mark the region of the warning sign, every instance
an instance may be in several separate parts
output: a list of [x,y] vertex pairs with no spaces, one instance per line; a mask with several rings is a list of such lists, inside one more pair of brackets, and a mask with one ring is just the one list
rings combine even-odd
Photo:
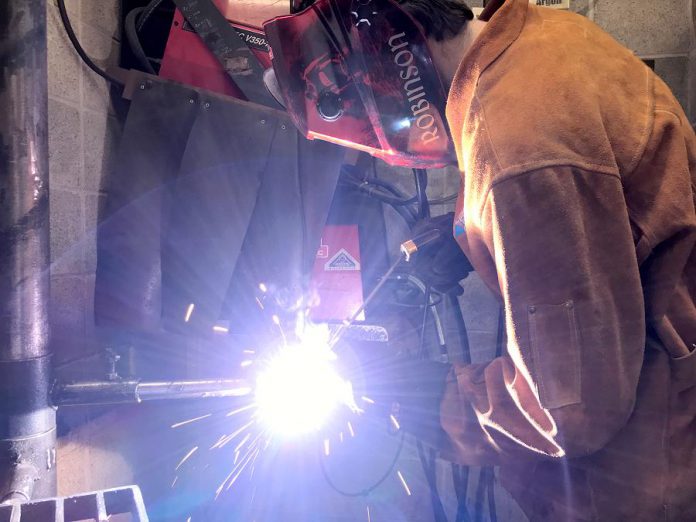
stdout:
[[325,263],[324,268],[327,271],[360,271],[360,263],[352,256],[348,253],[346,249],[342,248],[328,261]]

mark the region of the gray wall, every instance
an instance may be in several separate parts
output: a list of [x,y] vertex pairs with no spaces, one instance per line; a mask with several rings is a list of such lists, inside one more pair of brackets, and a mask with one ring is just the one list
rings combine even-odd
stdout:
[[[48,0],[49,114],[50,197],[51,215],[51,312],[53,343],[58,361],[94,350],[94,330],[91,310],[96,262],[96,227],[102,180],[106,173],[119,135],[119,124],[115,117],[107,83],[82,64],[65,35],[54,0]],[[118,50],[117,31],[117,0],[68,0],[67,5],[72,24],[83,46],[98,64],[116,63]]]

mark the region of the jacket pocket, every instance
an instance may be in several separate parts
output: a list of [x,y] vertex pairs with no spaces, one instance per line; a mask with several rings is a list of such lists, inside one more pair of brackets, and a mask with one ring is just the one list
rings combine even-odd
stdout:
[[692,347],[691,352],[684,356],[670,359],[670,365],[673,383],[673,390],[679,393],[691,388],[696,387],[696,348]]
[[558,305],[533,305],[528,307],[530,341],[536,385],[541,405],[548,409],[558,408],[581,402],[581,357],[578,331],[575,316],[573,300]]

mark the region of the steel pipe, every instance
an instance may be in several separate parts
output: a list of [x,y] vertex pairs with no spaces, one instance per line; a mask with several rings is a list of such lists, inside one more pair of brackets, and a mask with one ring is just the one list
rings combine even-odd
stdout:
[[49,266],[47,93],[46,0],[3,0],[0,4],[0,141],[0,499],[55,496],[55,413],[48,401],[50,370],[48,311]]
[[101,381],[60,384],[56,385],[53,392],[53,405],[58,406],[91,405],[101,404],[134,403],[151,400],[194,399],[233,397],[248,395],[252,389],[245,380],[203,380],[181,381],[144,382],[131,380],[117,381]]

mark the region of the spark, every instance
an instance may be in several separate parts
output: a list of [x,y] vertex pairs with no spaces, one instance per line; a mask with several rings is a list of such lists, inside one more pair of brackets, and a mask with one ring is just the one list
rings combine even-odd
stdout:
[[213,413],[209,413],[198,417],[179,422],[172,425],[171,424],[171,428],[177,428],[197,421],[202,420],[211,416],[212,414]]
[[369,404],[375,404],[375,401],[370,398],[366,396],[362,396],[361,399],[365,402]]
[[190,303],[187,308],[184,319],[184,321],[188,323],[190,320],[195,307],[195,303]]
[[235,476],[232,479],[227,486],[226,490],[229,490],[235,482],[243,472],[246,467],[250,462],[253,470],[253,464],[258,456],[260,452],[260,448],[256,448],[253,454],[249,457],[243,465],[241,465],[239,470]]
[[211,450],[217,448],[220,444],[226,437],[226,435],[224,434],[219,437],[219,439],[208,449]]
[[274,314],[272,317],[272,322],[277,326],[278,326],[280,332],[284,347],[287,347],[288,343],[287,342],[287,338],[283,329],[279,316]]
[[245,360],[241,362],[240,366],[243,368],[248,367],[252,365],[254,361],[252,360]]
[[177,465],[174,470],[178,470],[198,449],[198,446],[194,446],[181,460]]
[[234,456],[233,465],[236,465],[238,461],[240,454],[240,453],[241,452],[237,451]]
[[174,487],[178,480],[178,474],[174,479],[172,483],[171,484],[171,488],[175,488]]
[[329,439],[325,439],[324,442],[324,452],[327,457],[329,456],[330,452],[330,443]]
[[227,490],[231,486],[243,471],[247,465],[251,460],[254,454],[254,449],[256,452],[261,451],[257,448],[251,447],[242,459],[242,461],[233,468],[233,469],[220,484],[216,491],[215,499],[217,499],[227,484]]
[[256,406],[257,405],[254,403],[247,405],[231,411],[226,414],[227,417],[233,416],[235,415],[243,412],[256,407]]
[[229,328],[228,327],[223,325],[217,324],[218,325],[214,325],[212,328],[213,331],[219,333],[227,333],[229,332]]
[[235,448],[235,453],[238,453],[240,450],[249,439],[251,436],[251,434],[249,432]]
[[366,506],[367,518],[367,522],[371,522],[371,517],[370,510],[369,506]]
[[347,424],[348,429],[351,437],[355,437],[355,433],[352,425],[350,421],[348,421]]
[[339,435],[339,439],[342,444],[344,439],[343,432],[340,432]]
[[394,415],[392,414],[390,414],[390,420],[395,429],[395,430],[399,431],[400,429],[400,425],[398,421]]
[[261,301],[257,296],[255,299],[255,300],[257,304],[260,308],[262,310],[266,309],[265,308]]
[[411,492],[408,485],[405,480],[402,474],[399,470],[397,470],[397,474],[399,479],[400,479],[401,483],[405,490],[407,495],[411,497]]
[[228,444],[231,441],[238,435],[246,429],[250,427],[255,421],[253,418],[252,420],[231,434],[224,435],[209,449],[221,448]]
[[256,351],[247,349],[248,350],[243,350],[242,354],[253,355],[254,355]]
[[186,522],[191,522],[192,518],[190,515],[189,517],[188,517]]
[[266,293],[268,290],[267,286],[262,282],[260,283],[259,284],[259,290],[264,293]]

